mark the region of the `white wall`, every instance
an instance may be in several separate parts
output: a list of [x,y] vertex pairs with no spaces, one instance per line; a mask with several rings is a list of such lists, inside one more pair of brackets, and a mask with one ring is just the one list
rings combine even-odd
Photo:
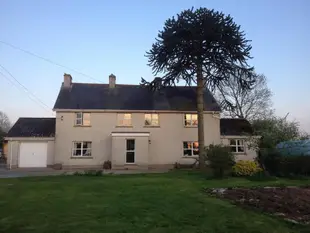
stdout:
[[249,148],[249,144],[247,140],[247,137],[238,135],[240,136],[235,135],[237,136],[221,136],[221,138],[222,144],[226,145],[230,145],[230,139],[243,139],[245,142],[245,152],[243,153],[236,153],[235,155],[236,161],[241,160],[254,160],[257,156],[257,152],[251,148]]
[[[55,155],[55,163],[61,163],[66,166],[83,166],[102,165],[105,160],[111,160],[111,155],[112,141],[111,132],[150,132],[149,157],[149,164],[155,165],[172,164],[182,161],[189,161],[192,159],[183,159],[183,141],[197,141],[198,137],[198,132],[197,127],[191,128],[184,127],[184,114],[180,113],[159,113],[159,121],[160,127],[144,127],[144,113],[132,113],[132,127],[117,127],[117,113],[91,113],[91,127],[78,127],[74,126],[75,113],[71,112],[57,112],[56,116]],[[219,113],[215,117],[210,113],[204,113],[205,145],[220,143],[220,130]],[[71,155],[72,151],[72,141],[92,141],[92,158],[83,158],[73,159]]]

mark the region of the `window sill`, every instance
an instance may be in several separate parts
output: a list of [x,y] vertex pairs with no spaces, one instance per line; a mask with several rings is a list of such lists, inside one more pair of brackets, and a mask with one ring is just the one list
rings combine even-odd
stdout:
[[133,128],[133,126],[125,126],[117,125],[116,128]]
[[184,128],[198,128],[198,126],[184,126]]
[[91,127],[91,125],[74,125],[74,127]]
[[71,159],[93,159],[93,157],[91,156],[71,156]]
[[149,125],[148,126],[144,126],[144,128],[160,128],[160,126],[158,125],[153,125],[155,126]]

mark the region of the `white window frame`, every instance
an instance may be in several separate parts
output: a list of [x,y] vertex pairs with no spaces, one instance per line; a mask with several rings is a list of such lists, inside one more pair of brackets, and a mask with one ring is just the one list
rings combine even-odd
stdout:
[[[130,113],[118,113],[117,116],[117,126],[122,127],[132,127],[132,114]],[[127,121],[129,121],[130,119],[130,124],[124,123]],[[130,117],[130,118],[128,117],[129,115]]]
[[[236,152],[231,151],[233,152],[231,153],[239,153],[237,154],[245,153],[245,140],[243,139],[229,139],[229,146],[232,148],[236,148]],[[243,151],[239,151],[239,147],[242,147],[243,149]],[[236,141],[235,142],[235,144],[231,144],[232,140]],[[241,143],[239,146],[238,141],[242,142]]]
[[[185,127],[197,127],[198,125],[198,114],[192,113],[186,113],[184,114],[183,123]],[[189,120],[190,122],[190,124],[188,125],[186,124],[187,120]],[[192,118],[194,117],[192,116],[196,116],[196,120]],[[187,118],[187,116],[190,116],[190,119],[188,119]],[[193,123],[196,122],[196,124]]]
[[[155,126],[159,126],[159,114],[157,113],[145,113],[144,116],[144,126],[149,127]],[[150,115],[150,123],[148,126],[146,123],[147,120],[146,119],[147,115]],[[158,122],[156,123],[153,122]],[[158,117],[155,117],[156,116]]]
[[[72,152],[71,156],[74,157],[78,157],[78,158],[82,157],[86,157],[88,158],[92,157],[92,142],[90,141],[73,141],[72,146]],[[90,144],[90,147],[86,147],[86,150],[91,154],[89,155],[85,155],[84,156],[83,151],[85,148],[83,146],[84,143],[89,144]],[[81,155],[74,155],[74,151],[78,151],[76,150],[81,150]],[[81,144],[81,148],[77,148],[76,146],[79,142]]]
[[[135,151],[136,145],[136,140],[133,138],[126,138],[126,148],[125,159],[125,163],[128,164],[135,164],[136,159],[136,155],[135,157],[136,153]],[[134,162],[127,162],[127,152],[133,152],[134,154]],[[134,149],[132,150],[128,150],[127,147],[127,141],[129,140],[133,140],[134,142]]]
[[[75,125],[78,126],[89,126],[91,125],[90,120],[90,113],[78,112],[76,112],[75,115]],[[86,124],[85,116],[87,113],[89,120],[89,124]],[[78,123],[79,120],[82,123]]]
[[[198,157],[199,155],[199,145],[198,143],[198,148],[196,149],[194,149],[194,145],[192,144],[197,143],[199,142],[197,141],[183,141],[182,144],[182,154],[183,152],[182,156],[185,157]],[[189,149],[185,149],[184,147],[184,143],[191,143],[191,148]],[[191,155],[185,155],[184,152],[186,150],[191,150]],[[195,156],[194,151],[198,151],[198,154],[196,155]]]

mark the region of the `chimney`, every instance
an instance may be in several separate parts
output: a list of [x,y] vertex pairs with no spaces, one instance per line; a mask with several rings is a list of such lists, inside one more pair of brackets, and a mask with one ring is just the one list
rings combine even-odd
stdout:
[[72,76],[69,74],[64,73],[64,78],[63,87],[68,88],[70,88],[72,84]]
[[112,73],[109,77],[109,88],[115,88],[116,82],[116,76],[113,74]]

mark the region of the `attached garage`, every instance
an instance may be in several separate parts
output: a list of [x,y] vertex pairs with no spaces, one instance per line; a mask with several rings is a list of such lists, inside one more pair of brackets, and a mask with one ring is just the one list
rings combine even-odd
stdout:
[[19,157],[18,165],[20,168],[35,167],[47,167],[47,142],[21,142],[20,144]]
[[10,130],[6,139],[8,140],[8,151],[7,162],[8,168],[44,168],[54,164],[54,152],[55,118],[19,118],[18,120]]

